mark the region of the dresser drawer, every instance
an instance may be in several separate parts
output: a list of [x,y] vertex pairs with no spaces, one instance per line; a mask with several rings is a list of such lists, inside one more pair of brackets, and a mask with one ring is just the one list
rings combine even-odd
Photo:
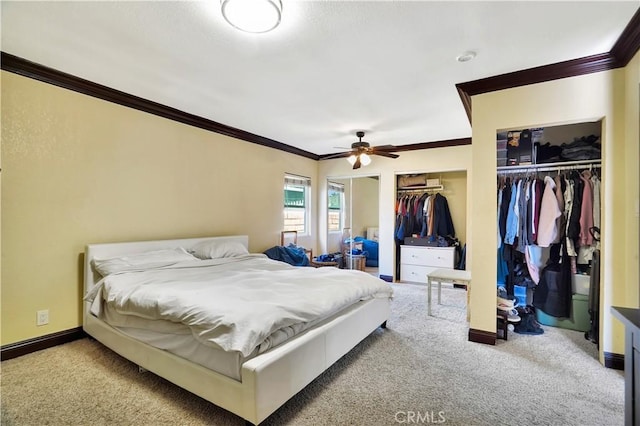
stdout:
[[434,267],[424,266],[405,264],[401,264],[400,269],[400,281],[409,282],[423,283],[427,284],[427,274],[436,269],[438,269]]
[[429,266],[437,268],[454,268],[455,251],[455,247],[437,247],[409,246],[403,245],[401,248],[401,264],[407,264],[425,266]]

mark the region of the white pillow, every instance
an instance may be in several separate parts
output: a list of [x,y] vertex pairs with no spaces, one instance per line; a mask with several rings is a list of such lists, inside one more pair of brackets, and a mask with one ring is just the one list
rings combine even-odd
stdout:
[[177,248],[173,249],[166,249],[146,252],[124,256],[101,259],[93,258],[93,264],[96,270],[103,276],[115,273],[153,269],[161,267],[168,266],[184,261],[195,261],[199,259],[186,252],[183,248]]
[[199,259],[212,259],[233,257],[245,255],[249,254],[247,248],[239,241],[209,240],[198,243],[189,250],[189,252]]

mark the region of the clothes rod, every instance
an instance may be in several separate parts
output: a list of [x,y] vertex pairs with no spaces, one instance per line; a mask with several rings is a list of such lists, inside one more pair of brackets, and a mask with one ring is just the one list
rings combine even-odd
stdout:
[[503,166],[497,167],[498,174],[501,174],[531,172],[537,172],[554,171],[567,170],[586,169],[595,167],[600,169],[601,165],[601,159],[596,160],[574,161],[556,163],[541,164],[517,166]]
[[405,193],[409,192],[422,193],[432,191],[440,191],[444,190],[444,186],[442,185],[438,185],[436,186],[409,188],[399,188],[398,187],[397,192],[401,192]]

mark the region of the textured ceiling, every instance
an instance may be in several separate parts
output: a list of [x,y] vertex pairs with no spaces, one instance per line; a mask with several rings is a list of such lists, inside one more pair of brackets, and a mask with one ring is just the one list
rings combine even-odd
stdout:
[[[218,0],[201,2],[21,2],[1,1],[2,51],[66,73],[320,155],[336,152],[356,141],[355,130],[367,131],[365,139],[373,145],[403,145],[469,137],[472,130],[454,84],[610,51],[638,7],[638,1],[572,2],[532,1],[468,2],[400,1],[283,1],[282,23],[275,31],[264,34],[242,33],[228,25],[220,15]],[[474,60],[461,64],[454,58],[469,49],[478,53]]]

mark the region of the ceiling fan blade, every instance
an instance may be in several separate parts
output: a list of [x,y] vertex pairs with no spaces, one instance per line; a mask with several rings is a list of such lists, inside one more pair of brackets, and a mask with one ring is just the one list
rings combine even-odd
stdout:
[[398,156],[400,155],[389,152],[379,151],[374,151],[370,154],[391,158],[395,158],[393,159],[400,157]]
[[359,154],[356,158],[356,160],[353,165],[353,170],[359,169],[361,166],[361,162]]
[[320,160],[324,160],[338,158],[344,158],[348,157],[353,154],[352,153],[351,151],[347,151],[349,152],[344,152],[340,153],[323,155],[320,156]]
[[371,148],[375,151],[396,151],[398,148],[396,146],[390,145],[382,145],[380,146],[376,146]]

